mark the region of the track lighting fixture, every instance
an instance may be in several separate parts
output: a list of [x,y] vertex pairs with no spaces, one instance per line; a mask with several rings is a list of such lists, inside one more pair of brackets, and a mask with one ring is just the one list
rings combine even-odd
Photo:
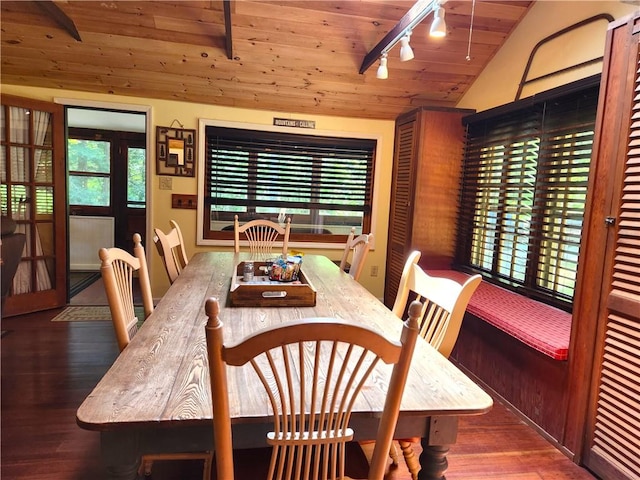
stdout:
[[446,36],[446,24],[444,19],[445,11],[443,7],[439,5],[437,9],[435,9],[434,15],[434,19],[431,25],[429,35],[432,37],[438,37],[438,38]]
[[410,31],[401,39],[400,60],[402,61],[406,61],[410,60],[414,58],[414,54],[410,45],[409,44],[411,33]]
[[434,16],[429,35],[433,37],[446,37],[445,11],[443,5],[449,0],[417,0],[411,8],[377,45],[366,54],[358,73],[363,73],[379,59],[380,63],[376,77],[380,79],[388,79],[387,58],[388,52],[400,42],[400,61],[407,61],[414,58],[414,53],[409,43],[412,32],[419,23],[431,14]]
[[387,53],[383,53],[380,59],[380,64],[377,70],[376,78],[379,79],[386,79],[388,78],[387,57]]

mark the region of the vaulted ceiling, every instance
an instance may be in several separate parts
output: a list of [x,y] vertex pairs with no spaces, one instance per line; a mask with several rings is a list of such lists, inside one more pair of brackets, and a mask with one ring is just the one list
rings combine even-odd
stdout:
[[[1,83],[45,87],[297,113],[388,119],[419,105],[454,106],[528,11],[534,1],[509,1],[477,0],[474,10],[472,0],[450,0],[445,3],[447,34],[442,40],[428,37],[432,14],[415,28],[410,40],[416,58],[407,62],[399,62],[399,44],[389,52],[389,79],[376,79],[377,61],[361,75],[359,71],[365,57],[404,17],[415,2],[387,0],[305,1],[260,1],[230,0],[226,23],[224,1],[1,1]],[[474,14],[470,60],[466,61],[472,9]]]

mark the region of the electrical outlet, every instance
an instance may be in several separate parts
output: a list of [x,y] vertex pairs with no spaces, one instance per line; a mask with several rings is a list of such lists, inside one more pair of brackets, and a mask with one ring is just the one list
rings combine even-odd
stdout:
[[162,190],[172,190],[172,178],[167,176],[160,176],[159,179],[159,189]]
[[371,266],[370,275],[372,277],[377,277],[378,275],[379,267],[377,266]]

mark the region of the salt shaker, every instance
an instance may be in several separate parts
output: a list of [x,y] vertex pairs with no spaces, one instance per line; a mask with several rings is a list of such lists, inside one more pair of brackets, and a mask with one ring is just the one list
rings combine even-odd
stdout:
[[246,283],[247,282],[253,281],[254,277],[254,265],[253,261],[246,261],[244,262],[243,273],[243,279]]

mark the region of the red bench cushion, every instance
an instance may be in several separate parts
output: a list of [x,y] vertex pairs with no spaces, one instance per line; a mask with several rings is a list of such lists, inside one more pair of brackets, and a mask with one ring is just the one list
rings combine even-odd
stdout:
[[[567,312],[523,296],[487,282],[483,280],[471,298],[468,306],[467,311],[514,337],[533,348],[557,360],[567,360],[569,346],[571,326],[571,314]],[[428,270],[429,275],[447,277],[462,283],[468,278],[467,274],[451,270]]]

